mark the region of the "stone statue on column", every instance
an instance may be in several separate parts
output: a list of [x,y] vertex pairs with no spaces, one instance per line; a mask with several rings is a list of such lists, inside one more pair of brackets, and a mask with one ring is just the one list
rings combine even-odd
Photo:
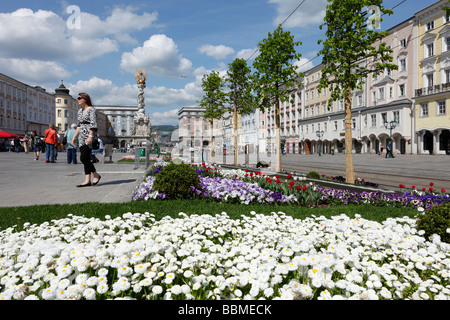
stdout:
[[144,93],[144,89],[146,86],[146,74],[145,70],[141,69],[136,72],[135,77],[136,78],[139,91],[138,98],[138,110],[134,117],[134,124],[132,132],[133,137],[137,139],[141,138],[150,139],[151,135],[151,126],[150,122],[149,115],[145,113]]

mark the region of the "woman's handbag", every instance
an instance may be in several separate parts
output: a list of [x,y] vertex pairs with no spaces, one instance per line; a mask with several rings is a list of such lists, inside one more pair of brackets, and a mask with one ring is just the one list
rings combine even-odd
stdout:
[[93,150],[98,150],[100,146],[100,144],[98,138],[93,138],[92,147]]

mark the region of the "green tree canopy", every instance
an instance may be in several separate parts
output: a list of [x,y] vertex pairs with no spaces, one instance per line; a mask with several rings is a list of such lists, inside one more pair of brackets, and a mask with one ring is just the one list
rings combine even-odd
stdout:
[[[328,0],[326,15],[320,29],[325,28],[326,40],[319,40],[319,44],[324,44],[319,54],[323,57],[323,66],[319,89],[328,88],[331,96],[329,106],[333,101],[344,99],[345,105],[345,134],[346,156],[346,181],[354,184],[354,177],[352,157],[352,130],[351,107],[351,92],[357,88],[361,89],[367,78],[371,74],[380,74],[387,68],[394,70],[399,68],[390,62],[394,61],[391,55],[393,51],[381,40],[387,36],[388,32],[377,31],[378,24],[382,21],[381,14],[392,14],[392,10],[387,9],[382,6],[382,0]],[[374,14],[370,15],[373,9]]]
[[211,158],[213,153],[213,127],[214,121],[222,118],[225,112],[225,105],[227,101],[227,96],[224,91],[225,85],[225,80],[220,76],[218,72],[212,70],[212,72],[203,76],[202,81],[202,88],[204,92],[203,98],[198,102],[200,106],[205,108],[204,117],[206,119],[210,122],[210,142]]
[[231,111],[233,114],[233,124],[234,146],[235,150],[234,157],[234,164],[238,165],[238,142],[237,118],[238,114],[249,114],[254,112],[256,106],[251,79],[251,70],[245,59],[238,58],[229,64],[229,68],[227,74],[226,82],[229,89],[228,100],[231,107]]
[[258,45],[259,50],[259,54],[255,59],[253,64],[254,70],[254,83],[258,101],[258,106],[261,110],[266,112],[275,105],[277,164],[276,170],[281,172],[281,147],[280,124],[280,103],[289,101],[293,90],[297,89],[299,78],[301,75],[297,73],[297,67],[294,63],[301,58],[301,54],[296,52],[296,47],[302,43],[294,41],[294,36],[288,31],[284,31],[280,25],[273,33],[269,33],[267,38],[262,40]]

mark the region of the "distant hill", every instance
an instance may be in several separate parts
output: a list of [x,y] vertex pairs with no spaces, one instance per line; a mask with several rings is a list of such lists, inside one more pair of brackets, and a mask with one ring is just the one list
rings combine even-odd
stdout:
[[171,133],[179,128],[177,127],[179,126],[171,125],[157,125],[153,126],[152,124],[152,132],[167,132]]

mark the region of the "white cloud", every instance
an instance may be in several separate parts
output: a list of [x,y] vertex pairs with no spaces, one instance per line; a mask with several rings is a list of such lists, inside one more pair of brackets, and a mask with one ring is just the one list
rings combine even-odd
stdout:
[[[322,23],[325,16],[326,10],[327,0],[316,0],[314,1],[308,1],[302,4],[295,12],[285,23],[283,26],[287,28],[300,27],[306,27],[310,25],[314,25]],[[269,0],[269,3],[275,4],[277,9],[277,15],[274,21],[274,25],[278,25],[284,22],[289,16],[299,5],[299,0]]]
[[150,121],[153,126],[158,125],[174,125],[178,124],[178,113],[179,109],[174,109],[169,111],[161,112],[155,112],[150,114]]
[[259,52],[257,48],[253,48],[255,49],[245,49],[241,50],[236,54],[236,58],[248,59],[253,60],[259,55]]
[[[74,96],[81,92],[85,92],[90,95],[95,105],[133,105],[137,106],[137,101],[138,89],[136,84],[131,84],[127,83],[122,86],[118,86],[108,79],[102,79],[97,77],[93,77],[88,80],[79,81],[74,84],[65,84],[70,91],[70,95]],[[167,112],[167,109],[178,109],[183,107],[197,104],[196,101],[201,99],[202,94],[201,81],[201,76],[198,75],[195,82],[187,83],[184,88],[178,89],[169,88],[162,86],[147,87],[145,90],[145,103],[147,112],[151,114],[157,112],[160,114]],[[162,109],[166,110],[164,112],[158,111]]]
[[149,40],[145,41],[142,47],[137,47],[131,52],[123,52],[120,67],[127,72],[133,73],[140,68],[145,68],[148,73],[158,76],[167,77],[180,77],[181,75],[185,75],[191,72],[192,64],[188,59],[182,57],[178,52],[178,47],[172,39],[163,34],[150,36]]
[[81,21],[80,29],[76,29],[73,31],[73,35],[81,39],[90,38],[114,37],[118,42],[126,42],[136,44],[137,40],[131,37],[130,32],[134,31],[138,31],[149,27],[157,20],[158,16],[157,12],[151,13],[144,12],[142,15],[135,14],[136,9],[129,7],[126,8],[116,8],[112,11],[111,15],[104,20],[101,20],[98,16],[85,12],[81,12],[80,23]]
[[36,85],[43,86],[43,83],[48,82],[55,82],[55,79],[63,79],[71,76],[71,72],[65,69],[65,68],[62,64],[55,62],[24,59],[17,59],[13,58],[9,59],[4,58],[0,58],[0,68],[1,72],[26,83],[30,85]]
[[134,8],[129,7],[125,8],[116,8],[105,20],[101,20],[98,16],[82,11],[80,18],[81,22],[80,29],[69,30],[65,21],[69,17],[61,17],[51,11],[41,10],[35,11],[25,8],[19,9],[11,13],[0,13],[0,64],[1,70],[9,75],[25,80],[35,81],[39,79],[43,82],[52,80],[56,82],[60,79],[69,77],[71,73],[63,66],[63,62],[74,62],[85,64],[96,58],[112,52],[119,52],[119,42],[136,43],[130,33],[150,27],[157,18],[157,13],[150,13],[136,14]]
[[61,59],[71,52],[67,48],[68,41],[65,36],[64,31],[66,24],[62,19],[53,12],[41,10],[34,12],[29,9],[19,9],[12,13],[0,13],[0,53],[3,58],[22,58],[38,60]]
[[297,61],[293,64],[298,67],[297,70],[297,72],[304,72],[314,67],[314,66],[313,62],[309,59],[305,58],[299,58],[301,59]]
[[235,53],[235,51],[233,48],[222,45],[215,46],[207,44],[202,46],[197,50],[201,53],[214,58],[214,59],[219,60],[225,59],[228,55]]

